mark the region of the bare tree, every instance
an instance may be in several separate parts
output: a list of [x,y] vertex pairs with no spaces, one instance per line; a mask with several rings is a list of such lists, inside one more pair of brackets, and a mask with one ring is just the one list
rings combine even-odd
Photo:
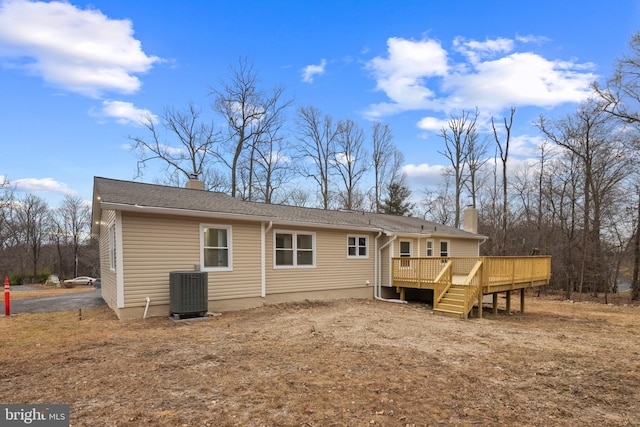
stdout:
[[449,118],[447,127],[442,128],[440,135],[444,140],[445,144],[445,150],[439,153],[443,155],[449,160],[453,177],[453,185],[455,209],[453,226],[459,229],[462,209],[461,204],[462,192],[468,179],[468,171],[469,147],[477,138],[477,125],[478,111],[476,108],[475,113],[472,117],[470,112],[463,110],[461,116]]
[[633,259],[632,286],[632,299],[635,300],[640,299],[640,184],[636,189],[638,199],[638,203],[637,216],[635,230],[635,235],[633,239]]
[[280,117],[291,104],[292,100],[283,100],[284,88],[276,86],[270,94],[265,94],[259,87],[259,78],[252,65],[248,64],[246,59],[242,58],[236,67],[229,68],[229,81],[223,84],[221,89],[214,89],[210,92],[215,98],[213,109],[222,116],[226,124],[226,143],[231,153],[231,159],[227,158],[226,154],[218,150],[218,155],[229,167],[231,175],[231,196],[238,197],[238,170],[242,154],[245,150],[249,149],[250,153],[246,162],[247,192],[245,198],[251,201],[254,175],[253,171],[256,147],[262,140],[263,135],[273,126],[279,126]]
[[139,177],[142,173],[148,162],[159,161],[165,165],[168,180],[174,182],[179,185],[182,180],[197,177],[204,177],[207,173],[212,161],[213,146],[217,143],[217,136],[214,131],[213,123],[202,121],[200,109],[192,104],[184,111],[173,108],[165,108],[160,120],[161,124],[168,136],[158,128],[155,117],[147,116],[143,124],[150,133],[150,138],[135,136],[128,137],[132,140],[131,149],[135,151],[138,158],[137,168]]
[[12,262],[6,254],[9,248],[15,241],[12,237],[13,230],[11,220],[14,197],[14,189],[5,175],[0,178],[0,278],[3,278],[8,275],[10,270],[14,267]]
[[[594,81],[593,88],[602,101],[604,110],[609,114],[622,122],[631,126],[635,132],[635,137],[630,139],[630,144],[626,145],[628,150],[634,152],[636,157],[640,151],[640,139],[637,135],[640,130],[640,31],[632,36],[628,44],[629,52],[616,61],[613,76],[608,79],[604,87]],[[634,279],[632,295],[634,299],[640,299],[640,284],[637,279],[640,268],[640,256],[636,255],[633,262]],[[638,225],[637,235],[640,235],[640,225]],[[640,217],[640,203],[638,207],[639,211],[637,215]],[[636,244],[640,245],[639,239]]]
[[452,217],[451,206],[455,203],[453,203],[450,189],[451,185],[452,175],[443,175],[443,181],[437,190],[426,189],[423,193],[424,197],[423,198],[422,205],[424,210],[423,217],[431,221],[441,224],[451,226],[454,221]]
[[607,80],[606,85],[603,87],[596,82],[592,86],[595,91],[603,101],[603,109],[611,115],[620,119],[625,122],[640,125],[640,31],[633,35],[628,44],[630,52],[618,60],[615,65],[613,76]]
[[52,225],[53,229],[51,231],[52,241],[56,246],[61,272],[63,275],[69,272],[67,263],[64,258],[64,252],[67,247],[71,248],[70,254],[74,265],[73,275],[78,277],[78,269],[81,243],[89,237],[90,217],[90,208],[79,196],[65,195],[61,205],[58,209],[54,211],[52,218]]
[[[545,209],[544,186],[545,186],[546,170],[547,164],[552,153],[548,146],[548,141],[545,141],[540,145],[539,164],[537,175],[537,184],[538,188],[537,195],[538,196],[537,203],[537,224],[536,224],[538,240],[536,246],[540,250],[542,245],[543,233],[543,224],[549,221],[545,221],[545,213],[547,209]],[[548,209],[549,205],[547,202],[546,206]]]
[[340,122],[338,126],[339,130],[336,140],[336,151],[334,160],[335,168],[342,182],[342,187],[338,192],[338,196],[341,201],[341,207],[348,210],[362,209],[365,200],[364,193],[358,186],[369,166],[368,161],[368,154],[365,149],[364,144],[365,140],[363,130],[352,120],[348,119]]
[[508,211],[508,189],[507,166],[508,154],[511,136],[511,130],[513,122],[513,118],[516,110],[513,106],[510,111],[509,119],[504,118],[504,123],[505,133],[504,142],[500,141],[493,117],[491,121],[495,140],[500,153],[500,157],[502,164],[502,182],[503,196],[502,229],[502,236],[501,254],[505,254],[507,237]]
[[547,138],[577,158],[582,175],[582,228],[580,274],[578,290],[581,294],[586,283],[596,294],[606,281],[603,275],[605,269],[602,256],[602,244],[603,216],[606,212],[604,208],[613,204],[617,186],[628,174],[631,158],[626,152],[615,125],[604,111],[601,103],[591,100],[582,104],[577,112],[557,121],[548,122],[542,116],[537,124]]
[[335,146],[338,129],[329,115],[323,115],[317,108],[310,106],[298,108],[297,120],[299,133],[298,138],[301,144],[299,149],[303,157],[299,168],[301,175],[305,178],[310,178],[317,183],[323,209],[328,209],[330,200],[330,177],[332,166],[336,151]]
[[263,143],[256,145],[255,156],[255,164],[254,169],[257,182],[255,189],[260,195],[258,199],[268,203],[277,203],[274,197],[279,190],[293,178],[293,168],[291,156],[288,153],[289,149],[288,144],[284,137],[279,135],[278,128],[274,127],[267,130],[263,136]]
[[516,206],[512,208],[514,215],[522,220],[520,221],[530,225],[534,223],[536,195],[537,191],[533,169],[533,165],[528,162],[525,162],[513,172],[512,183],[512,187],[515,192],[514,198],[517,202]]
[[480,172],[489,159],[486,155],[488,144],[486,139],[480,140],[477,131],[476,133],[471,134],[469,140],[467,161],[468,167],[468,179],[466,182],[466,187],[471,199],[471,204],[474,209],[477,205],[477,195],[481,182],[481,177]]
[[10,223],[10,217],[11,209],[14,198],[14,191],[7,177],[3,175],[0,179],[0,251],[5,248],[11,232]]
[[36,278],[38,274],[38,265],[40,258],[42,246],[49,232],[50,218],[47,203],[42,198],[28,193],[25,198],[17,202],[13,210],[14,217],[12,223],[17,240],[31,262],[33,277]]
[[310,207],[311,203],[311,196],[308,190],[304,188],[299,187],[295,187],[286,193],[282,203],[292,206],[303,207]]
[[372,154],[372,163],[374,175],[374,209],[377,213],[382,211],[382,201],[385,197],[384,192],[390,188],[391,183],[396,182],[402,179],[401,168],[404,158],[403,153],[399,151],[393,142],[393,136],[392,131],[388,124],[383,124],[379,122],[375,122],[372,127],[372,143],[373,147]]
[[249,146],[251,140],[256,138],[260,131],[260,122],[266,113],[262,105],[263,94],[258,91],[258,78],[251,65],[247,64],[246,59],[240,59],[237,68],[229,68],[230,80],[220,89],[214,89],[210,92],[215,96],[213,109],[223,117],[227,126],[227,133],[226,140],[232,154],[231,160],[226,160],[225,156],[219,153],[220,158],[229,166],[231,173],[231,195],[236,198],[238,189],[237,182],[237,172],[239,160],[243,150]]

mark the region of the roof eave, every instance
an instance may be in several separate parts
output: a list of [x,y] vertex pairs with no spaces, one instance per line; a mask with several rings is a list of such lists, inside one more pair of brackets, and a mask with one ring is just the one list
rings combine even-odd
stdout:
[[234,220],[256,222],[271,222],[276,226],[291,226],[315,228],[353,230],[371,232],[386,231],[379,227],[371,226],[363,226],[332,224],[326,224],[315,222],[293,221],[271,216],[255,215],[208,211],[176,208],[135,205],[107,202],[100,202],[101,208],[128,212],[147,213],[207,218]]

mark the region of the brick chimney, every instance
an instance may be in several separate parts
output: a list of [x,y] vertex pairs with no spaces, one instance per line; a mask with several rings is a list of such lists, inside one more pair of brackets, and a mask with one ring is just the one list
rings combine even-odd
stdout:
[[463,216],[463,227],[464,231],[470,232],[476,234],[477,234],[478,230],[478,213],[477,209],[471,207],[467,207],[464,211]]

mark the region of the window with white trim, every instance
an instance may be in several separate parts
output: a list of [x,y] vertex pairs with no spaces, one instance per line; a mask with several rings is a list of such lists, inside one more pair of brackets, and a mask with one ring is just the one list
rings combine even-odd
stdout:
[[210,271],[231,270],[232,266],[231,227],[227,226],[213,225],[206,225],[202,224],[200,233],[201,241],[201,269],[204,271]]
[[400,241],[399,246],[400,253],[400,257],[411,257],[411,241]]
[[363,236],[349,235],[347,238],[347,258],[368,258],[368,240],[367,236]]
[[441,240],[440,243],[440,257],[448,257],[449,255],[449,241],[445,240]]
[[315,234],[306,232],[294,232],[276,231],[274,234],[274,264],[275,268],[315,267]]
[[[399,244],[400,258],[406,257],[411,257],[411,241],[400,241]],[[410,260],[401,260],[400,266],[403,267],[409,267],[410,265]]]
[[111,224],[108,229],[109,251],[109,256],[110,268],[111,272],[116,270],[116,235],[115,224]]
[[434,255],[434,241],[432,240],[427,240],[426,243],[426,256],[429,257],[433,257]]

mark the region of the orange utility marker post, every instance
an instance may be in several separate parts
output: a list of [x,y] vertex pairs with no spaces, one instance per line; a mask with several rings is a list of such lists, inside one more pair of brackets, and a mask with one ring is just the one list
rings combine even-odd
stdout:
[[10,315],[10,285],[8,277],[5,277],[4,290],[5,312],[5,316],[9,317]]

